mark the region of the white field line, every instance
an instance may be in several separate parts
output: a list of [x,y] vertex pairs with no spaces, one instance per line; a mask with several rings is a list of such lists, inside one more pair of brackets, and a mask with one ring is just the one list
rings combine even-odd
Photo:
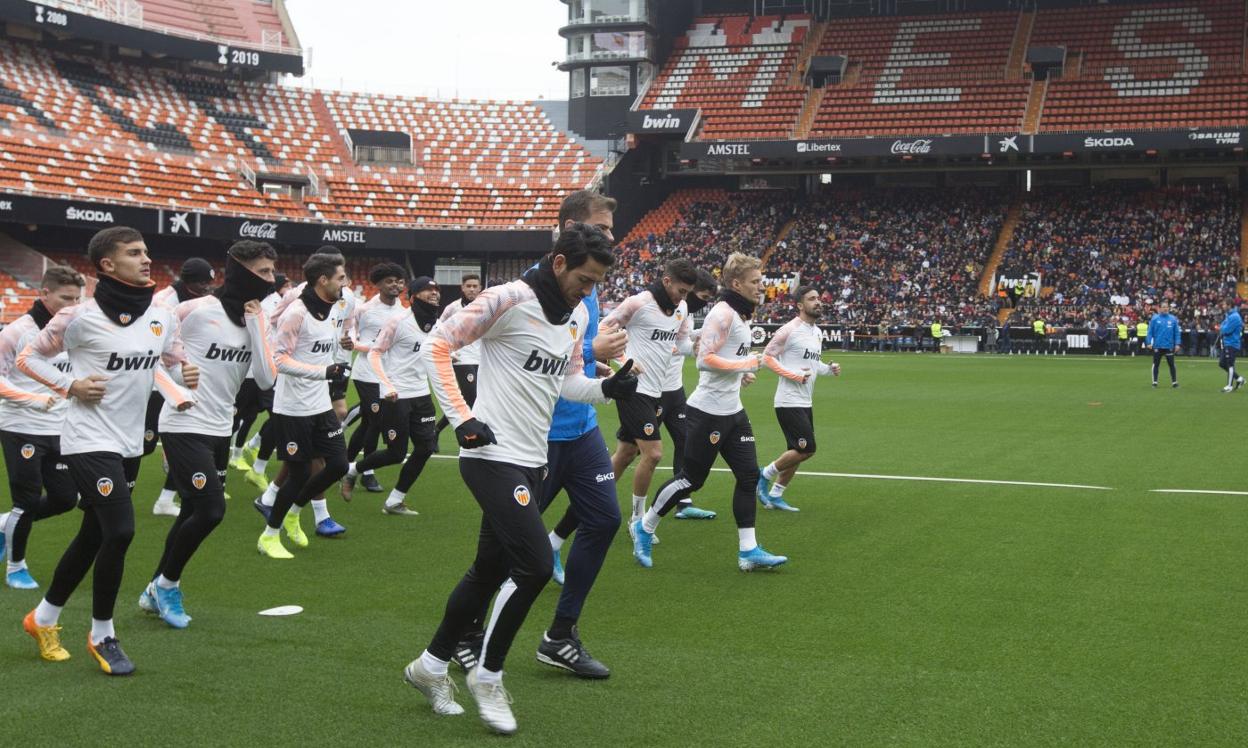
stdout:
[[1242,496],[1248,496],[1248,492],[1242,491],[1218,490],[1179,489],[1153,489],[1149,492],[1157,493],[1180,494],[1196,494],[1219,495]]

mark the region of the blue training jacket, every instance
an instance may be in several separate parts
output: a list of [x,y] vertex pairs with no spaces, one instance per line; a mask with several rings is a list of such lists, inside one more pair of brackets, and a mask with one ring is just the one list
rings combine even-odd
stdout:
[[1181,342],[1181,330],[1178,320],[1170,313],[1157,313],[1151,318],[1148,327],[1146,342],[1148,346],[1158,349],[1168,349],[1172,350],[1178,347]]
[[1238,309],[1232,309],[1227,315],[1221,325],[1220,331],[1222,336],[1223,344],[1226,347],[1238,349],[1241,347],[1241,338],[1243,330],[1243,322]]

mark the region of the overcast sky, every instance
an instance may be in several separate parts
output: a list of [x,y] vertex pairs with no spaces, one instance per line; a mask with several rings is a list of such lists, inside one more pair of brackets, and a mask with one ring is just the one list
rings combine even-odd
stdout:
[[315,87],[448,98],[567,99],[567,76],[549,64],[563,60],[567,44],[556,32],[567,20],[567,6],[558,0],[477,0],[473,2],[429,2],[422,0],[289,0],[285,2],[304,50],[311,50],[311,64],[301,84]]

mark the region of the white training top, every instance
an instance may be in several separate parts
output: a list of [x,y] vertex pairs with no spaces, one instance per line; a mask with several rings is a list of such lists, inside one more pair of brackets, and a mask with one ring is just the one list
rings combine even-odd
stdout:
[[629,333],[625,355],[641,365],[637,392],[653,397],[661,397],[673,366],[679,367],[680,360],[674,354],[691,355],[692,349],[689,334],[691,326],[685,301],[681,301],[671,315],[665,314],[649,289],[626,299],[603,320],[603,324],[614,322]]
[[[556,401],[560,396],[576,402],[605,403],[600,380],[586,378],[581,348],[589,314],[584,304],[578,304],[567,323],[557,325],[549,323],[531,286],[519,280],[486,289],[474,301],[430,334],[425,361],[438,399],[453,428],[475,417],[490,427],[499,443],[475,449],[461,449],[461,458],[484,459],[536,468],[547,464],[548,436]],[[451,362],[451,352],[479,340],[481,344],[477,399],[470,409],[458,388]]]
[[276,381],[277,371],[269,341],[267,321],[261,316],[246,314],[244,318],[246,327],[238,327],[228,317],[219,299],[213,294],[179,304],[175,311],[178,321],[178,338],[187,359],[199,368],[200,379],[196,394],[196,407],[180,412],[166,402],[160,414],[160,432],[165,433],[186,433],[228,437],[232,432],[235,400],[242,382],[250,371],[261,389],[271,388]]
[[831,374],[831,368],[822,362],[822,333],[817,325],[805,323],[799,316],[789,321],[777,331],[765,349],[764,363],[779,375],[774,400],[774,407],[793,407],[808,408],[812,406],[814,385],[817,376]]
[[[93,298],[61,310],[15,359],[19,369],[65,398],[74,381],[97,373],[108,377],[105,394],[99,403],[89,405],[75,398],[70,401],[61,436],[61,453],[68,455],[103,451],[128,457],[142,456],[146,406],[154,384],[169,403],[194,402],[192,394],[174,381],[181,381],[181,367],[184,357],[177,339],[177,321],[170,309],[154,303],[130,325],[122,327],[107,317]],[[63,372],[54,365],[53,359],[64,350],[69,355],[70,372]]]
[[702,329],[697,364],[699,378],[697,386],[686,402],[689,406],[713,415],[732,415],[744,409],[740,397],[742,374],[758,371],[758,359],[750,351],[751,337],[749,324],[726,302],[720,300],[706,316]]
[[430,395],[430,391],[423,350],[429,334],[422,329],[409,309],[407,315],[390,317],[367,356],[380,381],[380,394],[383,398],[392,392],[397,393],[400,400]]
[[326,369],[335,362],[337,322],[332,311],[324,320],[318,320],[310,313],[301,299],[296,298],[287,305],[278,319],[273,336],[273,355],[279,374],[275,390],[273,413],[294,416],[309,416],[330,411],[332,407],[325,377]]
[[[480,344],[478,340],[455,352],[454,363],[460,365],[480,365]],[[448,320],[467,306],[462,298],[450,303],[443,311],[438,321],[439,325],[445,324]]]
[[369,351],[378,338],[382,329],[390,319],[406,315],[411,317],[410,310],[396,300],[391,304],[385,304],[381,299],[381,295],[377,294],[359,307],[355,320],[354,350],[359,352],[352,370],[352,380],[369,383],[377,383],[378,379],[370,360]]
[[[34,318],[28,314],[20,317],[0,331],[0,430],[30,435],[55,436],[61,433],[69,402],[46,386],[28,376],[14,366],[17,355],[31,342],[40,331]],[[51,364],[64,373],[70,370],[68,355],[62,352],[51,359]]]

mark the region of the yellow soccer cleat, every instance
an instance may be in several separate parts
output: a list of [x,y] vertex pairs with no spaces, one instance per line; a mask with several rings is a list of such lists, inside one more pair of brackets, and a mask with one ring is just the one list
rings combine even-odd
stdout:
[[298,513],[290,511],[285,518],[282,525],[287,536],[296,547],[305,548],[309,546],[309,539],[301,528]]
[[70,659],[71,655],[60,643],[60,635],[61,627],[58,625],[43,627],[38,626],[35,622],[33,609],[23,620],[23,629],[38,642],[41,658],[48,661],[55,662],[64,661]]
[[286,560],[294,558],[293,554],[286,550],[282,544],[279,536],[262,535],[258,541],[257,548],[259,553],[269,558],[275,559]]
[[268,480],[265,475],[256,471],[249,466],[243,473],[243,477],[254,486],[263,490],[268,487]]

